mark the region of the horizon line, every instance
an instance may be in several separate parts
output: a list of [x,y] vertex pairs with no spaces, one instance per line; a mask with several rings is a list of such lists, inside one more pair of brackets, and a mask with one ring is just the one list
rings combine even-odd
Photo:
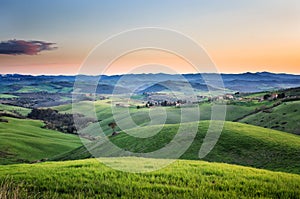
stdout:
[[160,72],[154,73],[138,73],[112,74],[95,74],[97,75],[89,74],[40,74],[22,73],[0,73],[1,76],[6,75],[20,75],[39,76],[115,76],[134,75],[157,75],[161,74],[170,75],[187,75],[206,74],[211,74],[230,75],[240,75],[249,73],[252,74],[265,73],[276,74],[281,75],[279,74],[294,75],[300,75],[300,73],[291,73],[279,72],[261,71],[254,71],[256,72],[250,71],[244,71],[246,72],[234,73],[229,73],[225,72],[217,73],[213,72],[195,73],[164,73]]

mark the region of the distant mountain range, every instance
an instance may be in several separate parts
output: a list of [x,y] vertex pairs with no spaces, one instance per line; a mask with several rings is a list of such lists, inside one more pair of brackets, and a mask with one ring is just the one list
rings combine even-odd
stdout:
[[[96,92],[102,94],[108,94],[112,93],[114,89],[121,93],[136,92],[134,93],[153,92],[161,92],[169,90],[176,91],[180,91],[188,87],[192,88],[196,91],[201,91],[216,90],[221,88],[215,87],[213,83],[217,74],[190,74],[176,75],[160,73],[156,74],[135,74],[117,75],[109,76],[105,75],[101,76],[91,76],[85,75],[71,76],[59,75],[61,76],[46,75],[36,76],[28,75],[12,74],[0,75],[0,93],[16,93],[39,92],[62,93],[69,93],[73,91],[73,87],[75,80],[80,80],[80,84],[81,92],[85,92],[90,93],[94,92],[92,85],[95,85],[95,82],[99,82]],[[254,73],[246,72],[248,73],[236,74],[221,74],[224,86],[228,92],[255,92],[296,87],[300,87],[300,75],[284,74],[285,73],[278,74],[266,72],[260,72]]]

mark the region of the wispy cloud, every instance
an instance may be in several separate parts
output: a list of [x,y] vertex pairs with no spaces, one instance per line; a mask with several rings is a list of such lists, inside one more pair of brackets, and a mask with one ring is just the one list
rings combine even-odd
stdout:
[[19,40],[7,40],[9,41],[4,41],[0,42],[0,54],[13,55],[35,55],[42,51],[48,50],[52,50],[58,48],[54,46],[52,46],[56,44],[42,41],[29,40],[31,41]]

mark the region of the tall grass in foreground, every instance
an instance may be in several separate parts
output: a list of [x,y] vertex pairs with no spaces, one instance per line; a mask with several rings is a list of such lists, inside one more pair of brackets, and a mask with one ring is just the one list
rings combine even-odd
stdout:
[[21,198],[21,194],[24,198],[26,195],[28,196],[24,190],[21,190],[20,184],[15,185],[13,181],[10,179],[6,179],[0,182],[0,198],[3,199],[14,199]]
[[[164,168],[153,172],[143,173],[128,173],[112,169],[104,165],[93,159],[86,160],[59,162],[50,162],[32,165],[24,164],[4,166],[0,166],[0,177],[1,193],[4,198],[12,198],[16,195],[19,198],[299,198],[300,194],[300,175],[283,173],[218,163],[209,163],[201,161],[195,161],[179,160]],[[109,160],[116,164],[134,164],[141,167],[142,158],[113,158]],[[151,165],[143,165],[148,167]]]

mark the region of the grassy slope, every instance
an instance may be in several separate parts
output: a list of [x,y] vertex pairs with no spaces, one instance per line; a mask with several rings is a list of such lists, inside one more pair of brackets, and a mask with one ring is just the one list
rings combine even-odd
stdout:
[[[249,113],[254,111],[256,107],[257,108],[261,106],[268,105],[272,104],[272,102],[265,101],[260,103],[254,102],[237,102],[234,104],[230,104],[226,106],[227,110],[226,120],[231,121],[236,119]],[[111,111],[111,106],[109,100],[102,100],[94,102],[88,101],[84,101],[77,103],[75,103],[76,109],[80,110],[80,112],[84,112],[88,116],[92,109],[90,109],[92,103],[94,103],[96,108],[96,112],[99,119],[106,119],[112,116]],[[206,120],[210,119],[211,114],[211,110],[212,104],[208,103],[202,103],[199,105],[201,117],[200,120]],[[72,106],[73,105],[69,104],[62,105],[53,107],[55,109],[61,112],[72,113]],[[172,107],[166,107],[166,112],[173,112],[176,116],[176,121],[170,121],[170,123],[177,123],[180,118],[180,109]],[[131,114],[138,113],[148,113],[149,110],[146,108],[138,109],[134,108],[130,108]]]
[[11,112],[9,111],[15,111],[19,113],[24,116],[25,116],[29,113],[30,113],[31,110],[30,109],[16,106],[1,104],[0,105],[0,110]]
[[[23,164],[6,166],[0,166],[0,195],[15,195],[19,198],[124,198],[232,198],[298,198],[300,194],[300,177],[299,175],[274,172],[245,167],[216,163],[209,163],[201,161],[191,161],[183,160],[177,161],[163,169],[148,173],[126,173],[112,169],[103,165],[94,159],[84,160],[58,162],[51,162],[32,165]],[[121,161],[126,164],[133,164],[140,165],[140,158],[123,158],[116,160],[111,159],[117,164]]]
[[18,96],[9,94],[0,94],[0,98],[18,98]]
[[[58,85],[54,83],[48,82],[43,82],[42,84],[36,85],[25,85],[23,86],[19,89],[18,90],[14,90],[14,92],[19,93],[37,92],[41,92],[45,91],[49,93],[70,93],[73,89],[73,87],[66,87]],[[10,87],[5,87],[0,90],[0,91],[5,92],[11,90]]]
[[[112,116],[111,106],[109,100],[101,100],[96,102],[84,101],[74,104],[74,105],[78,111],[79,109],[81,113],[85,113],[87,117],[94,113],[91,104],[95,103],[95,108],[98,119],[102,121],[100,123],[102,130],[108,134],[111,133],[111,129],[107,125],[115,119]],[[227,105],[226,107],[227,111],[226,116],[226,121],[232,121],[252,112],[257,108],[264,105],[270,105],[272,102],[265,102],[259,103],[251,102],[236,102],[238,103]],[[137,125],[142,126],[147,125],[151,120],[149,116],[149,109],[145,108],[137,109],[134,107],[129,109],[130,113],[133,120]],[[166,124],[175,124],[181,122],[181,109],[172,107],[164,107],[167,114]],[[199,105],[200,111],[200,120],[210,120],[211,116],[211,110],[212,104],[204,103]],[[72,106],[70,103],[65,105],[57,106],[53,108],[61,112],[72,113]],[[95,128],[99,126],[92,123],[85,132],[92,135],[96,132]],[[161,112],[155,112],[152,116],[153,118],[157,118]],[[125,118],[126,120],[126,115],[122,116],[122,114],[119,115],[120,119],[118,120],[120,121]],[[120,112],[128,108],[119,108]],[[217,108],[220,105],[216,105]]]
[[6,117],[6,118],[10,122],[6,123],[0,123],[0,164],[4,164],[36,160],[44,158],[51,158],[56,155],[69,151],[81,146],[81,142],[79,138],[75,135],[65,134],[52,130],[45,129],[41,128],[44,124],[42,122],[34,120],[18,119]]
[[240,121],[242,122],[251,124],[264,127],[266,128],[270,128],[296,134],[300,134],[300,101],[294,101],[292,102],[286,102],[272,109],[270,113],[268,112],[261,112],[247,117]]
[[[296,173],[300,173],[300,155],[300,137],[295,135],[245,124],[230,122],[226,122],[220,138],[213,150],[204,158],[204,160],[216,162],[224,162],[232,164],[236,164],[279,171],[283,171]],[[154,151],[162,147],[172,139],[177,132],[178,124],[170,125],[165,125],[161,132],[154,136],[149,138],[143,139],[132,137],[124,133],[118,135],[111,138],[111,141],[118,146],[129,151],[138,152],[147,152]],[[182,157],[184,159],[198,159],[198,153],[201,146],[209,124],[209,121],[202,121],[199,126],[198,133],[191,146]],[[79,159],[91,157],[90,153],[83,147],[80,147],[69,153],[58,156],[55,158],[56,160],[75,159]],[[150,127],[144,127],[134,130],[130,133],[143,133],[143,135],[152,134],[156,127],[152,126]],[[107,151],[106,144],[96,147],[94,153],[101,154],[110,155],[114,156],[114,154]],[[189,124],[186,124],[186,128],[189,129]]]

